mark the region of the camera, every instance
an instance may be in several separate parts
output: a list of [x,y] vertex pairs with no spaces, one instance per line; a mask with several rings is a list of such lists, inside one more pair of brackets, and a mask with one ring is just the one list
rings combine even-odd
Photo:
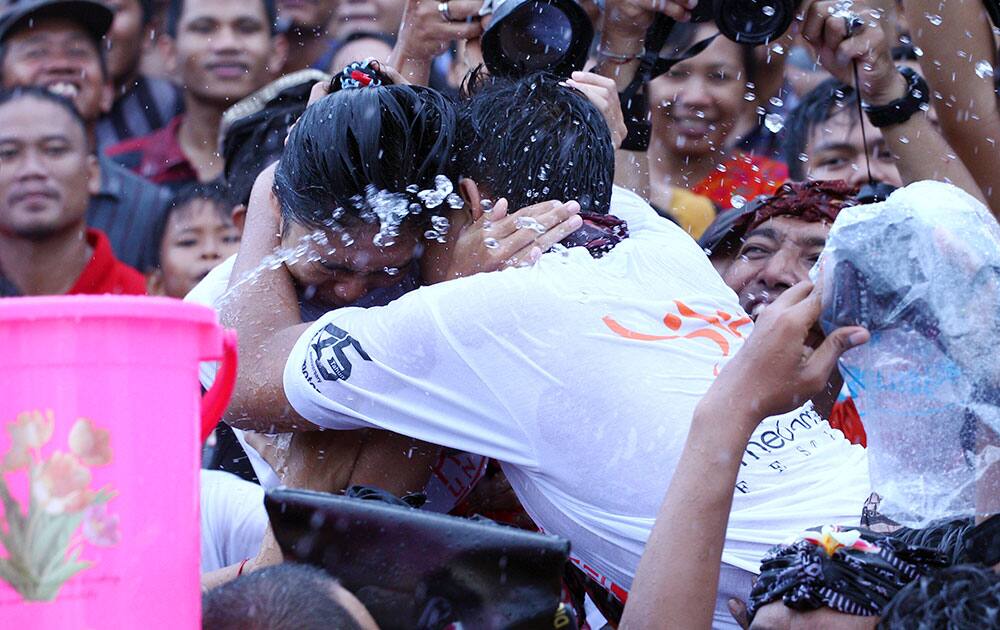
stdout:
[[1000,0],[983,0],[986,9],[995,27],[1000,28]]
[[738,43],[749,45],[759,45],[768,43],[782,36],[788,29],[793,21],[799,4],[798,0],[700,0],[692,13],[690,22],[703,22],[714,21],[722,35]]
[[520,76],[538,71],[546,71],[566,77],[584,67],[594,35],[593,26],[585,11],[573,0],[486,0],[480,15],[492,14],[492,20],[482,35],[481,44],[485,64],[491,75]]

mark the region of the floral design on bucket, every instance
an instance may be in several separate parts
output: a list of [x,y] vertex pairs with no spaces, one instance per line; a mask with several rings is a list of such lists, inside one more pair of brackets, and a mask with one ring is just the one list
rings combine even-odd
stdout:
[[[0,462],[0,500],[3,506],[3,515],[0,519],[0,545],[8,554],[0,559],[0,579],[10,585],[27,600],[48,601],[54,600],[63,584],[94,564],[80,558],[85,543],[97,546],[114,546],[119,542],[118,516],[108,512],[106,503],[115,495],[110,487],[93,490],[91,468],[109,464],[112,459],[109,431],[96,427],[88,418],[77,418],[70,430],[68,438],[69,452],[55,451],[44,457],[41,450],[52,438],[55,427],[54,412],[36,410],[20,413],[15,421],[7,423],[6,429],[11,437],[11,445]],[[12,495],[7,484],[7,474],[25,471],[30,482],[30,495],[26,512]]]

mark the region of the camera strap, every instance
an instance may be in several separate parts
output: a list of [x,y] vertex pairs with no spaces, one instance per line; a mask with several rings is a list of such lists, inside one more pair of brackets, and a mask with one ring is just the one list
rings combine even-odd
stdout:
[[875,182],[871,172],[870,151],[867,135],[865,128],[865,115],[862,107],[860,87],[859,71],[858,69],[857,60],[852,60],[855,95],[861,129],[867,173],[867,177],[869,186],[874,186]]

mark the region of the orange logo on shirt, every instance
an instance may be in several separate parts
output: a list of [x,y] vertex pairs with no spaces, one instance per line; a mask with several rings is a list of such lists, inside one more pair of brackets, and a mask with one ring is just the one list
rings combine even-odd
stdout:
[[[738,329],[752,322],[751,318],[745,316],[735,320],[733,315],[716,309],[714,316],[699,313],[679,300],[674,300],[678,314],[668,312],[663,319],[664,326],[673,331],[680,331],[685,319],[700,322],[697,329],[682,335],[658,335],[639,332],[627,328],[610,316],[604,316],[603,321],[615,334],[628,339],[640,341],[660,341],[682,339],[707,339],[718,345],[723,357],[728,357],[731,349],[730,342],[727,336],[742,339],[743,336]],[[717,363],[714,371],[717,376],[719,369]]]

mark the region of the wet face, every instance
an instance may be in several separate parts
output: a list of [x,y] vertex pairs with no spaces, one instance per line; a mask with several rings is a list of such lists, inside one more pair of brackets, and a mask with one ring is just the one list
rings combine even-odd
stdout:
[[166,226],[160,252],[163,293],[171,297],[182,298],[216,266],[239,251],[240,233],[229,216],[228,211],[223,211],[210,200],[196,199],[184,206],[176,209],[171,213]]
[[[863,132],[857,113],[850,109],[845,108],[826,121],[816,126],[810,134],[805,154],[807,158],[806,167],[807,180],[844,180],[857,187],[868,183],[868,176]],[[880,130],[871,126],[865,119],[864,131],[871,149],[870,156],[872,179],[898,187],[904,186],[891,152]]]
[[330,308],[337,308],[357,301],[373,290],[391,286],[401,281],[406,276],[415,260],[422,235],[418,226],[413,222],[404,223],[393,245],[386,247],[376,246],[372,241],[379,230],[378,223],[369,224],[356,221],[341,230],[324,229],[319,231],[295,223],[285,222],[282,234],[282,248],[294,248],[301,244],[306,244],[307,254],[285,264],[305,298]]
[[[738,45],[723,37],[718,37],[700,54],[676,65],[667,73],[650,83],[650,99],[653,106],[654,128],[671,152],[683,157],[703,157],[725,150],[727,138],[750,104],[743,99],[746,92],[742,52]],[[695,36],[699,39],[708,33],[700,28]]]
[[747,234],[734,260],[724,269],[723,278],[726,283],[738,295],[742,308],[754,319],[772,302],[787,289],[799,282],[808,279],[808,272],[818,259],[826,241],[830,228],[829,224],[805,222],[791,217],[776,217],[765,222]]
[[356,32],[382,32],[393,35],[397,34],[400,26],[404,9],[406,4],[404,0],[342,0],[335,9],[331,33],[339,39]]
[[84,130],[77,120],[61,106],[34,97],[24,97],[0,106],[0,232],[20,238],[40,240],[82,225],[90,195],[98,191],[100,180],[96,159],[89,152]]
[[166,54],[172,74],[178,77],[188,93],[199,101],[223,105],[235,102],[247,96],[268,82],[282,61],[278,56],[263,2],[242,0],[214,0],[210,2],[185,2],[178,25],[177,36],[172,42],[166,37]]
[[74,21],[61,18],[43,18],[17,31],[6,39],[7,52],[3,62],[3,87],[32,86],[43,87],[72,100],[83,118],[89,122],[95,121],[110,108],[112,95],[102,69],[98,47],[87,31]]
[[296,29],[313,31],[324,30],[333,16],[334,7],[337,3],[332,0],[279,0],[277,4],[278,17],[289,22]]
[[137,70],[143,49],[144,31],[142,20],[142,11],[139,0],[103,0],[105,5],[114,12],[114,19],[105,40],[108,72],[113,82],[118,83],[129,77]]
[[833,630],[871,630],[877,627],[880,617],[867,617],[851,615],[825,607],[810,611],[797,611],[786,606],[780,601],[775,601],[761,607],[755,616],[750,628],[752,630],[811,630],[817,628],[821,628]]

